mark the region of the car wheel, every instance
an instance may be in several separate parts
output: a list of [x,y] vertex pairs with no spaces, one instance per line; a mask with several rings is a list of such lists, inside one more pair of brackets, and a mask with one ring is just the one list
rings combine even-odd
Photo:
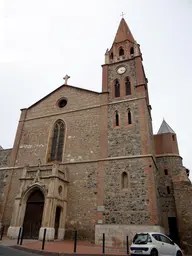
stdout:
[[158,256],[158,251],[156,249],[152,249],[151,252],[151,254],[149,255],[154,256]]
[[182,252],[181,251],[177,251],[176,256],[182,256]]

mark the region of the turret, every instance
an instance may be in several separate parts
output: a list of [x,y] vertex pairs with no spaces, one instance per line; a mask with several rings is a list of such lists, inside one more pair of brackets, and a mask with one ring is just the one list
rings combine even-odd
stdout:
[[158,132],[155,136],[154,134],[155,147],[156,155],[163,155],[172,154],[179,155],[179,151],[178,146],[176,134],[171,127],[167,124],[165,120],[163,120]]

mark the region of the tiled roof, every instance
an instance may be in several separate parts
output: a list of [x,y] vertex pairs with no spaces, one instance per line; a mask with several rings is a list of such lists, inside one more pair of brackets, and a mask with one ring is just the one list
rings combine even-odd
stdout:
[[164,119],[161,125],[157,134],[170,133],[176,134],[175,133],[171,127],[167,124],[165,120]]

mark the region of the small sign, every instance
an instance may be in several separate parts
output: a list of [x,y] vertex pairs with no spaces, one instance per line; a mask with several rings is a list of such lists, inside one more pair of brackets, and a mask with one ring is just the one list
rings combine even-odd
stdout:
[[97,206],[97,209],[99,212],[103,212],[105,210],[103,205],[99,206]]
[[102,220],[98,220],[98,224],[102,224],[104,222]]

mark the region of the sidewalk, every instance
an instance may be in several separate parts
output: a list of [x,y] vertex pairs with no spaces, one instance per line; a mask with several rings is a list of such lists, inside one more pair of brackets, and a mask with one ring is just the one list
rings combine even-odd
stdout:
[[[0,245],[7,246],[12,246],[17,245],[17,240],[13,239],[9,239],[5,237],[3,237],[3,240],[0,240]],[[28,244],[37,242],[37,240],[23,240],[23,244],[26,243]]]
[[[47,242],[46,241],[44,250],[45,252],[64,253],[69,254],[73,253],[74,249],[74,243],[71,241],[56,241],[54,242]],[[102,246],[91,244],[85,241],[78,241],[77,244],[77,248],[76,253],[79,254],[85,255],[86,254],[97,254],[101,255],[102,253]],[[126,249],[124,248],[116,248],[106,247],[105,250],[105,254],[108,255],[126,255]],[[37,250],[41,251],[42,246],[42,242],[38,241],[31,242],[25,241],[24,242],[22,247],[30,249]]]

